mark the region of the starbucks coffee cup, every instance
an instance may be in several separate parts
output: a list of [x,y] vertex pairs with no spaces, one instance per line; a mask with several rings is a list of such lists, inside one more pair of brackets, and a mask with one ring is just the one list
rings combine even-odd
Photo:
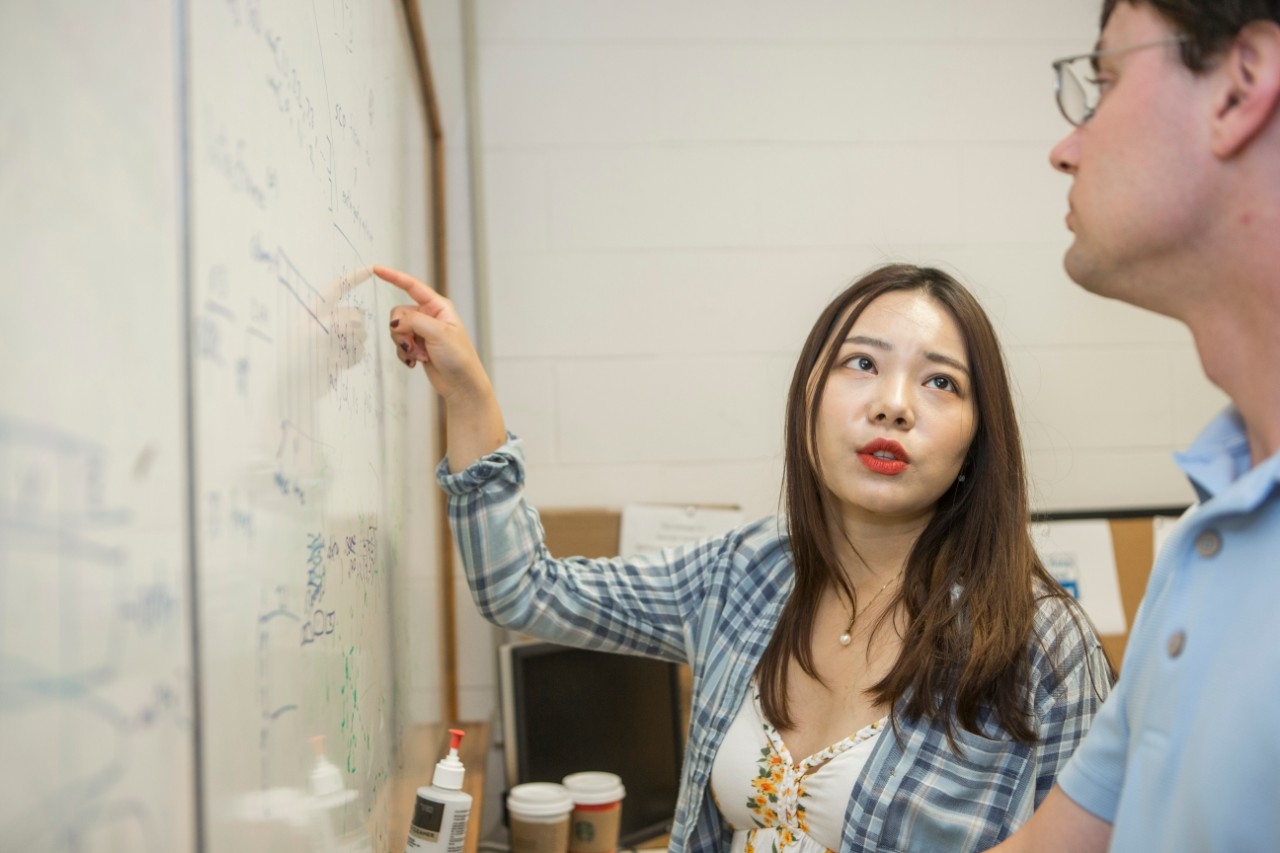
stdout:
[[625,795],[625,789],[619,776],[604,772],[580,772],[564,777],[563,784],[572,798],[573,807],[568,847],[569,853],[614,853],[618,845],[622,801]]
[[564,786],[553,783],[525,783],[512,787],[509,791],[506,800],[510,828],[512,853],[567,853],[574,802]]

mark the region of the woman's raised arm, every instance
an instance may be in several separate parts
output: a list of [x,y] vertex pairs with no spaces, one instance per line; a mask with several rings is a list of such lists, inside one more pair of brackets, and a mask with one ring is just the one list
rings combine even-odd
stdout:
[[506,440],[505,423],[491,383],[451,301],[411,275],[386,267],[374,266],[375,275],[401,289],[415,302],[417,306],[397,306],[391,310],[390,333],[400,361],[410,367],[420,362],[434,388],[443,400],[446,410],[447,454],[450,471],[456,473],[501,446]]

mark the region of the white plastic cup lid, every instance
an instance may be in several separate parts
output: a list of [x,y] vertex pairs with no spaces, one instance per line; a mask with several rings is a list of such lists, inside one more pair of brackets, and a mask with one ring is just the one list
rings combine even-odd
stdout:
[[566,788],[560,784],[535,782],[516,785],[509,790],[507,797],[507,805],[508,811],[521,817],[560,817],[568,814],[573,810],[574,802]]
[[622,800],[625,796],[625,789],[620,777],[613,773],[589,771],[571,774],[563,778],[563,785],[571,796],[574,803],[580,805],[602,805]]

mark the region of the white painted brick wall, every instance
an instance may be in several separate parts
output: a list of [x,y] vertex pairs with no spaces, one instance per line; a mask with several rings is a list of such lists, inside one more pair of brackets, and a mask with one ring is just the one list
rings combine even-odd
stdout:
[[[528,442],[530,498],[540,506],[618,506],[631,501],[741,503],[753,517],[778,510],[784,394],[794,357],[823,304],[852,278],[885,259],[939,264],[977,291],[1003,338],[1018,397],[1038,509],[1107,508],[1188,502],[1191,494],[1169,458],[1225,400],[1204,380],[1186,331],[1168,320],[1082,293],[1061,271],[1068,180],[1048,168],[1048,149],[1067,129],[1052,100],[1051,59],[1089,49],[1096,36],[1097,0],[894,0],[477,0],[485,242],[490,292],[491,367],[510,427]],[[472,270],[458,0],[424,0],[449,156],[450,261],[455,295],[466,305]],[[492,635],[463,600],[461,642],[464,715],[486,717],[494,699]]]
[[956,273],[979,293],[1002,333],[1019,398],[1038,509],[1102,508],[1187,502],[1191,494],[1168,459],[1225,400],[1200,376],[1188,335],[1175,323],[1082,293],[1061,271],[1068,180],[1049,169],[1047,151],[1067,129],[1052,100],[1051,59],[1089,48],[1096,35],[1096,0],[989,0],[980,4],[929,0],[872,4],[846,0],[671,2],[482,0],[477,7],[494,375],[510,427],[528,439],[531,499],[542,506],[618,505],[637,500],[738,502],[753,516],[776,511],[785,387],[792,363],[812,320],[829,297],[872,264],[895,259],[936,263]]

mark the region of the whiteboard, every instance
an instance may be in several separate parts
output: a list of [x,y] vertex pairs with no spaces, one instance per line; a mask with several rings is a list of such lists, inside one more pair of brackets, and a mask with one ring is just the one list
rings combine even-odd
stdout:
[[[409,373],[392,354],[383,324],[398,293],[368,276],[374,261],[426,273],[429,260],[427,107],[404,8],[398,0],[365,0],[82,3],[62,0],[0,10],[0,248],[12,271],[0,331],[5,370],[0,405],[0,746],[13,769],[0,784],[0,849],[47,851],[388,850],[388,789],[405,720],[405,671],[413,664],[405,624],[406,506],[413,503],[415,523],[431,524],[430,492],[402,464],[407,442],[432,444],[433,412],[406,396]],[[313,776],[321,757],[331,775]]]
[[[180,160],[176,134],[176,29],[169,9],[131,0],[120,4],[51,3],[32,11],[5,3],[0,14],[0,255],[13,275],[4,283],[6,310],[0,313],[0,353],[4,366],[0,424],[0,749],[9,770],[0,782],[0,850],[191,850],[194,835],[194,749],[185,486],[184,376],[179,197]],[[101,38],[106,31],[119,31],[113,44]]]

